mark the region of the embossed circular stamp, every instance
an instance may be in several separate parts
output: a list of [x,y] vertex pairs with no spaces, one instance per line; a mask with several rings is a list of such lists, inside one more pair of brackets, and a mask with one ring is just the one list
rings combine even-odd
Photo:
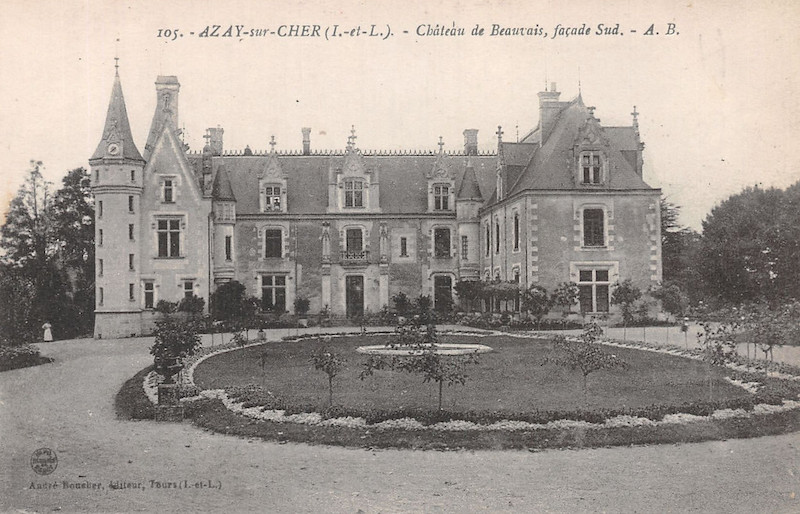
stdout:
[[49,475],[56,469],[58,462],[56,452],[48,448],[39,448],[32,453],[30,463],[32,470],[39,475]]

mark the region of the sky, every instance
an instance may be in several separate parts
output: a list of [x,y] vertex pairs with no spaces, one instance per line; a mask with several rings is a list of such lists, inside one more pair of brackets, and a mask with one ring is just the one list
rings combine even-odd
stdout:
[[[564,101],[580,94],[605,126],[629,126],[634,104],[639,114],[640,133],[645,145],[644,179],[682,207],[681,223],[697,229],[713,207],[746,186],[785,187],[800,180],[795,148],[800,140],[800,32],[800,5],[792,1],[573,1],[502,1],[444,0],[435,5],[419,0],[368,2],[345,0],[326,2],[181,0],[168,2],[40,1],[6,0],[0,24],[0,141],[5,155],[0,168],[0,212],[4,211],[28,172],[31,158],[44,162],[44,176],[57,185],[68,170],[85,165],[100,139],[118,57],[121,80],[135,142],[142,152],[155,107],[155,80],[158,75],[176,75],[180,82],[179,121],[191,150],[201,150],[206,127],[223,126],[226,150],[267,150],[274,134],[278,150],[299,150],[302,145],[301,127],[310,127],[313,149],[343,149],[353,125],[363,150],[435,149],[440,135],[447,151],[463,148],[463,129],[477,128],[481,150],[497,148],[496,126],[502,125],[505,140],[516,140],[538,123],[538,91],[555,81]],[[266,37],[200,37],[204,29],[221,34],[231,25],[270,31]],[[320,37],[281,37],[290,25],[319,25]],[[493,26],[529,28],[538,35],[491,35]],[[464,29],[464,35],[424,35],[435,26]],[[589,34],[557,35],[556,26],[588,29]],[[596,34],[599,25],[618,30],[618,34]],[[477,25],[484,35],[471,35]],[[360,26],[362,35],[349,35]],[[181,36],[165,37],[176,29]]]

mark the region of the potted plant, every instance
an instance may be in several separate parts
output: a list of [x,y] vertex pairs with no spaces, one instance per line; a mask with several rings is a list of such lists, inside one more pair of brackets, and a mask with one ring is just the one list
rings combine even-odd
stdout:
[[310,308],[310,303],[309,299],[302,297],[297,297],[294,302],[294,306],[295,312],[299,319],[298,320],[299,325],[303,327],[307,327],[308,323],[307,314]]

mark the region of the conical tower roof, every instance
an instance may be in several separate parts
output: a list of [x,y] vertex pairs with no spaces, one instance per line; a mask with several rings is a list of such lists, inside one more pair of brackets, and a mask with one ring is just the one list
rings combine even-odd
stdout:
[[232,189],[230,178],[224,164],[221,164],[218,169],[213,186],[212,193],[213,200],[224,201],[236,201],[236,199]]
[[[113,87],[101,140],[90,160],[109,158],[115,158],[140,161],[144,161],[140,153],[136,147],[132,136],[118,70],[114,79]],[[109,150],[110,143],[118,143],[122,150],[114,156]]]
[[464,172],[464,176],[457,194],[457,200],[474,200],[481,201],[483,200],[474,167],[471,160],[469,158]]

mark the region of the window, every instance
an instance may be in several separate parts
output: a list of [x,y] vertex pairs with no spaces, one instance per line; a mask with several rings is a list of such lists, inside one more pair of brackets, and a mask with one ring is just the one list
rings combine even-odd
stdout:
[[154,309],[155,297],[154,283],[151,281],[145,281],[144,284],[144,309]]
[[129,301],[134,301],[135,299],[135,286],[133,283],[129,283]]
[[601,209],[585,209],[583,212],[583,226],[584,246],[589,247],[601,247],[605,246],[604,211]]
[[495,253],[499,253],[500,251],[500,229],[499,220],[495,220]]
[[135,212],[134,211],[134,196],[128,196],[128,211],[131,213]]
[[282,244],[282,231],[279,229],[267,229],[265,232],[265,258],[281,258],[283,253]]
[[350,228],[346,230],[346,250],[348,254],[359,253],[363,251],[363,234],[361,228]]
[[407,257],[408,255],[407,250],[408,252],[407,245],[407,238],[405,237],[401,237],[400,240],[400,256],[403,257]]
[[134,224],[129,224],[128,227],[129,240],[132,241],[134,240]]
[[519,214],[515,212],[513,220],[513,233],[514,247],[513,245],[514,250],[519,250],[520,246],[520,235],[519,230],[520,226],[519,221]]
[[99,286],[98,291],[98,296],[97,294],[98,301],[98,305],[101,306],[104,304],[104,288]]
[[174,185],[172,179],[165,179],[163,182],[163,203],[174,203]]
[[158,244],[158,257],[180,257],[180,219],[159,219],[157,222]]
[[443,184],[434,185],[434,210],[449,210],[449,185]]
[[135,182],[136,178],[135,177],[135,170],[131,170],[130,174],[131,178],[131,182]]
[[183,287],[184,291],[184,298],[191,298],[194,294],[194,282],[190,280],[186,280],[188,281],[184,281]]
[[270,311],[279,313],[283,313],[286,309],[286,276],[282,275],[262,275],[262,309],[266,311]]
[[602,175],[602,163],[600,154],[593,152],[586,152],[581,155],[582,184],[600,184]]
[[102,246],[104,241],[104,234],[103,229],[98,229],[98,246]]
[[579,298],[580,308],[582,313],[597,312],[609,312],[609,269],[588,269],[579,271]]
[[436,228],[434,231],[434,256],[437,258],[447,258],[451,257],[450,248],[450,228]]
[[226,234],[225,239],[225,257],[227,261],[231,261],[232,259],[232,236]]
[[466,235],[462,235],[461,238],[461,258],[464,260],[468,260],[468,236]]
[[104,263],[103,259],[98,259],[98,267],[97,271],[98,276],[103,276],[104,270]]
[[95,171],[95,181],[96,183],[100,181],[100,171],[101,170],[97,169]]
[[133,271],[135,268],[135,254],[129,254],[129,270]]
[[491,233],[489,225],[487,224],[485,228],[485,254],[487,257],[490,255],[491,241],[490,239]]
[[103,201],[98,201],[98,211],[97,209],[98,218],[102,218],[103,214]]
[[281,186],[272,186],[266,186],[264,189],[264,211],[281,211]]
[[[519,285],[520,281],[520,272],[519,268],[515,268],[513,271],[514,278],[513,281],[515,284]],[[514,311],[520,311],[520,294],[517,294],[514,299]]]
[[359,180],[345,180],[345,207],[363,207],[363,181]]

